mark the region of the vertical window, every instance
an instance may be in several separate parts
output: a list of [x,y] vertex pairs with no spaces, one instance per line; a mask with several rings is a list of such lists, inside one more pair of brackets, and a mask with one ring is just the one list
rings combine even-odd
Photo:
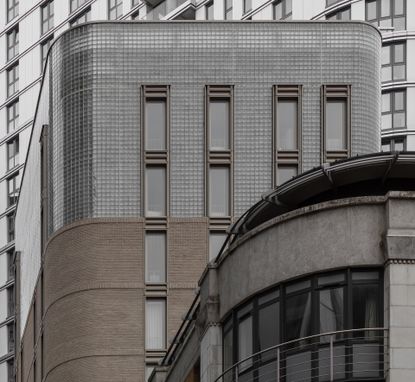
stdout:
[[[232,317],[226,321],[223,327],[223,370],[227,370],[229,368],[234,364],[233,349],[233,326]],[[232,382],[232,377],[231,373],[227,373],[227,375],[225,375],[224,382]]]
[[276,20],[291,20],[292,18],[292,0],[276,0],[273,4],[273,19]]
[[214,5],[213,0],[206,5],[206,20],[214,20]]
[[13,19],[18,16],[19,2],[19,0],[7,0],[7,22],[9,22]]
[[392,28],[395,30],[404,30],[406,27],[406,0],[366,0],[366,20],[374,25],[378,26],[381,28]]
[[209,261],[211,261],[215,259],[222,247],[227,237],[227,233],[225,232],[215,231],[211,231],[209,235]]
[[14,327],[14,323],[12,323],[7,325],[8,337],[8,352],[14,352],[15,348],[15,336]]
[[382,94],[382,129],[406,129],[406,90],[396,90],[398,91],[393,91]]
[[139,4],[140,0],[132,0],[132,7],[134,7]]
[[166,345],[166,303],[165,299],[146,299],[146,327],[145,334],[146,350],[161,350],[165,349]]
[[347,7],[346,7],[326,15],[326,20],[339,20],[346,21],[351,20],[351,7],[349,6]]
[[395,137],[397,138],[389,139],[383,139],[382,142],[382,150],[383,152],[387,152],[392,151],[390,152],[399,151],[405,151],[406,149],[406,142],[404,137]]
[[18,163],[19,153],[19,137],[17,136],[12,140],[8,142],[7,143],[7,158],[8,160],[7,165],[7,169],[10,170],[15,167]]
[[18,27],[17,27],[8,32],[7,35],[7,60],[11,60],[13,58],[19,53],[19,32]]
[[274,137],[273,141],[274,151],[274,178],[273,185],[277,186],[297,175],[299,171],[300,163],[301,141],[301,86],[294,86],[284,85],[274,87]]
[[147,231],[145,238],[145,260],[146,264],[145,268],[146,280],[147,283],[166,283],[166,234],[163,232],[155,232]]
[[243,14],[245,14],[251,11],[252,9],[252,0],[243,0]]
[[15,226],[14,222],[15,222],[14,218],[14,214],[11,214],[7,215],[7,220],[8,238],[8,242],[14,241],[15,237]]
[[7,179],[8,191],[8,206],[12,206],[12,205],[16,204],[18,198],[19,192],[19,185],[20,181],[19,174],[18,172],[17,174]]
[[[278,344],[281,342],[280,333],[280,319],[279,292],[278,290],[267,294],[258,298],[258,319],[257,323],[258,333],[258,351],[262,351]],[[263,356],[268,357],[274,355],[270,353],[267,353]]]
[[115,20],[119,18],[122,14],[122,0],[109,0],[109,20]]
[[8,268],[8,280],[14,279],[15,275],[14,258],[14,256],[13,251],[9,251],[7,254]]
[[43,35],[45,33],[54,27],[54,5],[53,0],[49,1],[43,5],[42,4],[41,11],[41,31]]
[[15,290],[13,285],[7,288],[8,304],[8,317],[14,316],[15,314]]
[[406,43],[395,43],[397,44],[385,45],[382,48],[382,82],[394,81],[403,80],[406,78]]
[[323,124],[322,132],[323,138],[323,162],[340,159],[349,156],[350,148],[350,126],[350,120],[349,116],[350,110],[350,86],[322,86],[323,98],[322,118]]
[[72,27],[90,21],[91,17],[91,11],[89,7],[87,10],[80,15],[70,21],[70,26]]
[[[238,362],[248,357],[253,354],[253,331],[252,308],[252,304],[250,304],[239,311],[237,316],[238,324]],[[250,359],[245,362],[243,362],[240,366],[242,370],[247,368],[252,365],[252,359]]]
[[7,106],[7,132],[9,133],[13,131],[18,128],[19,110],[19,105],[18,100]]
[[155,365],[146,365],[145,368],[145,381],[148,381],[155,367]]
[[146,217],[161,217],[166,216],[166,168],[159,166],[147,166],[146,169],[146,179],[145,177],[146,189],[145,195],[146,203]]
[[14,365],[14,359],[11,359],[7,361],[7,368],[8,378],[8,382],[15,382]]
[[7,70],[7,96],[9,97],[16,93],[18,91],[19,83],[19,70],[18,63]]
[[44,67],[49,49],[53,41],[53,35],[49,37],[49,38],[42,42],[40,46],[41,50],[41,64],[42,68]]
[[166,150],[166,125],[167,121],[166,104],[166,99],[159,99],[155,98],[153,99],[147,99],[145,105],[145,150]]
[[85,3],[88,0],[70,0],[70,12],[72,12],[74,11]]
[[137,11],[132,14],[131,17],[132,20],[139,20],[140,12],[138,9]]
[[230,136],[230,98],[226,99],[211,99],[209,106],[209,149],[213,151],[220,150],[229,150]]
[[225,0],[225,12],[224,19],[227,20],[232,20],[233,1],[234,0]]
[[211,166],[209,170],[209,215],[212,217],[225,217],[230,216],[230,180],[229,167],[225,166]]

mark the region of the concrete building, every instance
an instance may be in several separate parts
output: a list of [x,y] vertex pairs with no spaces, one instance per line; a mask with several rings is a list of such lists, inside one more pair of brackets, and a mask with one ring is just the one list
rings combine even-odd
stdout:
[[357,381],[398,382],[415,380],[415,327],[414,318],[415,300],[414,216],[415,212],[415,153],[381,153],[349,159],[309,171],[287,182],[250,208],[235,225],[230,235],[228,248],[220,252],[215,260],[208,264],[200,280],[200,290],[163,361],[149,379],[153,382],[184,381],[188,382],[267,381]]
[[263,193],[299,173],[333,160],[378,151],[380,141],[380,58],[381,36],[377,29],[364,22],[340,23],[307,22],[277,23],[264,21],[255,23],[231,22],[122,23],[118,22],[88,23],[67,31],[54,41],[48,53],[16,214],[16,247],[19,265],[17,286],[18,306],[18,381],[141,381],[165,353],[170,340],[182,322],[182,315],[194,297],[197,281],[206,264],[219,250],[226,235],[225,230]]
[[[13,295],[14,281],[13,270],[15,202],[19,193],[21,176],[33,122],[46,54],[54,38],[72,26],[91,20],[225,20],[287,20],[291,19],[306,20],[366,20],[381,27],[384,45],[382,56],[382,89],[383,93],[382,132],[384,150],[414,150],[415,117],[409,105],[414,104],[415,62],[414,34],[415,6],[413,1],[403,0],[199,0],[24,0],[2,0],[0,16],[0,158],[0,247],[0,301],[8,301],[4,312],[0,313],[0,327],[14,322],[14,308]],[[0,341],[8,350],[0,351],[0,365],[6,360],[13,360],[13,346],[9,348],[1,334]]]

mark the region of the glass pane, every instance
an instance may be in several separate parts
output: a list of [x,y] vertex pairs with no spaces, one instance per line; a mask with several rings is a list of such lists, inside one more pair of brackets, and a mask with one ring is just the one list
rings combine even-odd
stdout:
[[165,347],[166,326],[165,319],[165,300],[153,299],[155,300],[146,300],[146,349],[164,349]]
[[390,54],[391,46],[383,46],[381,51],[381,55],[382,65],[386,65],[390,63]]
[[405,128],[406,125],[405,120],[405,113],[403,112],[395,112],[393,115],[393,128]]
[[245,13],[249,12],[252,8],[252,0],[243,0],[244,2],[244,13]]
[[351,12],[350,8],[348,8],[344,10],[339,12],[340,16],[340,20],[347,21],[347,20],[351,20]]
[[395,140],[394,145],[394,151],[404,151],[404,141],[402,140]]
[[280,98],[277,102],[277,144],[278,150],[294,150],[298,148],[297,141],[297,118],[298,112],[297,103],[297,99],[281,100]]
[[404,110],[404,92],[400,91],[401,92],[395,92],[394,95],[394,109],[395,111],[400,110]]
[[154,366],[150,366],[146,365],[145,372],[145,380],[148,381],[150,377],[153,370],[154,370]]
[[210,185],[209,190],[209,210],[210,216],[229,216],[229,167],[211,167],[209,171],[210,173],[210,177],[209,181]]
[[391,12],[390,11],[390,0],[381,0],[381,17],[385,17],[390,16]]
[[347,132],[346,131],[346,100],[327,100],[326,109],[326,144],[327,150],[344,150],[347,148],[346,145],[347,138],[346,137]]
[[[249,316],[239,322],[238,331],[238,361],[246,358],[253,354],[252,328],[252,316]],[[240,365],[240,371],[248,367],[252,364],[252,360],[250,359]]]
[[285,15],[287,15],[291,13],[292,13],[292,0],[286,0],[286,6]]
[[383,129],[391,129],[392,127],[392,115],[390,114],[384,114],[383,116],[382,114],[381,127]]
[[399,65],[394,65],[393,70],[393,79],[396,80],[400,80],[405,79],[405,65],[403,64],[397,64]]
[[380,27],[389,28],[392,26],[392,20],[389,18],[385,19],[380,20],[379,25]]
[[361,272],[356,271],[352,273],[352,279],[353,281],[362,280],[378,280],[379,278],[379,272],[375,271],[359,271]]
[[322,276],[318,278],[318,285],[321,286],[339,283],[344,282],[345,278],[345,274],[343,273],[338,273],[329,275],[325,276]]
[[155,283],[164,283],[166,279],[166,269],[165,265],[166,259],[166,237],[165,233],[159,232],[148,232],[145,236],[145,246],[146,268],[146,282]]
[[404,44],[396,44],[394,47],[394,62],[396,63],[400,63],[404,62]]
[[[224,366],[223,369],[226,370],[232,366],[234,364],[233,359],[233,330],[229,330],[224,336],[223,343],[223,350],[224,354],[223,358],[224,362]],[[228,372],[225,376],[224,382],[232,381],[232,371]]]
[[391,81],[392,79],[392,71],[391,66],[381,67],[381,78],[382,82]]
[[352,321],[353,328],[374,328],[378,327],[379,305],[379,289],[378,285],[353,285],[352,290],[353,322]]
[[220,249],[221,249],[223,244],[226,239],[227,235],[226,232],[211,232],[209,235],[209,261],[210,261],[214,260],[219,253]]
[[382,112],[389,112],[391,110],[390,105],[390,93],[383,93],[382,96]]
[[286,288],[286,293],[292,293],[308,288],[310,288],[311,284],[311,281],[309,280],[305,280],[303,281],[302,281],[287,285]]
[[307,292],[299,295],[291,296],[286,299],[285,335],[284,341],[288,341],[304,337],[311,335],[311,296],[309,292]]
[[324,333],[334,331],[339,331],[344,329],[344,310],[343,291],[343,287],[339,287],[341,288],[337,288],[322,290],[319,293],[319,299],[320,329],[320,333]]
[[207,16],[207,20],[214,20],[214,12],[213,3],[212,3],[208,5],[207,4],[206,10]]
[[145,150],[162,150],[166,149],[166,100],[155,100],[153,101],[146,101],[145,108]]
[[387,152],[391,151],[390,148],[390,144],[389,142],[387,143],[382,143],[382,150],[383,152]]
[[395,17],[394,20],[394,27],[395,31],[404,30],[405,30],[405,17]]
[[[394,0],[394,15],[403,15],[404,13],[404,0]],[[408,0],[410,1],[412,0]]]
[[274,19],[277,20],[281,20],[283,16],[282,13],[282,4],[283,3],[279,2],[274,5]]
[[166,173],[164,167],[148,167],[146,170],[146,216],[166,216]]
[[[274,303],[258,310],[258,336],[259,350],[263,350],[278,344],[280,342],[279,325],[279,302],[274,302]],[[266,360],[273,356],[270,351],[269,354],[264,354]]]
[[281,185],[282,184],[291,179],[297,175],[298,171],[297,165],[291,166],[283,165],[279,165],[277,169],[277,186]]
[[211,101],[209,105],[210,136],[210,150],[222,150],[229,149],[229,100],[218,100],[216,101]]
[[369,2],[367,2],[366,13],[366,20],[373,20],[377,19],[377,5],[376,0],[375,1]]

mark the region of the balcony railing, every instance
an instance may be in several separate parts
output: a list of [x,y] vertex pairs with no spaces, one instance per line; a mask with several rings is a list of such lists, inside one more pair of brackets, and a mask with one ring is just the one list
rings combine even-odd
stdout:
[[384,381],[388,366],[388,333],[386,328],[365,328],[325,333],[302,338],[280,344],[266,349],[240,361],[225,371],[215,382],[298,382],[331,381]]

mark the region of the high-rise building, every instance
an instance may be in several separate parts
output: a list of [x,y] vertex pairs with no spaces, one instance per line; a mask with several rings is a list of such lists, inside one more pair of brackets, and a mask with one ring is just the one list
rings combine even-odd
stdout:
[[355,155],[378,151],[380,140],[380,58],[381,36],[377,29],[364,22],[339,23],[309,22],[278,23],[260,22],[93,23],[76,26],[56,39],[48,52],[16,214],[16,247],[19,265],[17,286],[18,306],[18,381],[141,381],[164,354],[172,337],[182,322],[182,314],[193,299],[198,279],[207,262],[217,254],[226,236],[226,229],[263,193],[297,174],[325,163]]
[[[415,101],[414,45],[415,3],[409,0],[211,0],[61,0],[44,1],[26,0],[3,0],[1,4],[3,10],[0,14],[0,158],[0,220],[0,271],[3,275],[0,279],[0,298],[7,302],[10,306],[0,318],[0,327],[14,321],[13,285],[14,221],[15,202],[19,191],[21,174],[26,156],[28,142],[32,126],[45,58],[53,38],[72,26],[91,20],[256,20],[350,20],[366,20],[381,28],[383,38],[382,67],[382,150],[414,150],[415,117],[410,107]],[[9,351],[0,356],[0,365],[5,359],[12,360],[14,351]]]

